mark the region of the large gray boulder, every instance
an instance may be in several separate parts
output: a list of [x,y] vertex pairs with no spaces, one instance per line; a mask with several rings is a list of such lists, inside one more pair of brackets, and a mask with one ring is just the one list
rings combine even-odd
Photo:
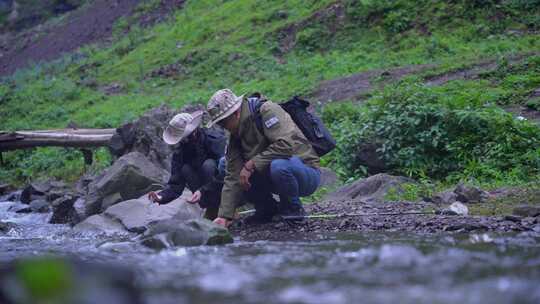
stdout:
[[151,191],[157,190],[169,179],[169,173],[151,162],[142,153],[136,152],[132,152],[120,158],[110,167],[88,185],[88,194],[84,197],[85,205],[85,217],[96,214],[113,205],[119,202],[136,198]]
[[204,110],[204,106],[198,104],[196,105],[188,105],[179,110],[174,110],[166,105],[161,105],[148,111],[135,121],[126,124],[116,129],[116,132],[111,139],[109,146],[110,151],[114,156],[119,157],[132,152],[139,152],[146,156],[149,160],[157,166],[163,168],[170,172],[171,159],[173,150],[172,146],[165,143],[162,138],[162,134],[168,123],[177,113],[184,112],[193,112],[199,110]]
[[147,112],[134,122],[128,123],[118,128],[110,141],[109,148],[112,154],[119,157],[132,152],[138,152],[144,155],[148,160],[156,165],[165,169],[170,169],[170,165],[172,154],[172,148],[162,140],[162,134],[168,123],[177,112],[166,105],[162,105]]
[[204,219],[193,219],[186,221],[179,221],[173,217],[173,219],[165,220],[154,223],[144,234],[140,244],[155,249],[163,249],[172,247],[185,246],[216,245],[228,244],[233,242],[233,238],[227,229],[208,220]]
[[193,205],[186,202],[187,194],[165,205],[160,205],[150,202],[145,195],[140,198],[122,202],[108,208],[103,214],[122,223],[128,231],[140,233],[146,231],[150,223],[162,220],[170,219],[174,217],[180,221],[184,221],[190,219],[201,218],[202,210],[197,204]]
[[408,178],[399,176],[393,176],[385,174],[376,174],[378,175],[371,176],[340,188],[336,191],[327,195],[324,200],[358,200],[369,203],[384,202],[384,197],[392,190],[398,193],[403,192],[402,185],[406,183],[414,183],[414,181]]

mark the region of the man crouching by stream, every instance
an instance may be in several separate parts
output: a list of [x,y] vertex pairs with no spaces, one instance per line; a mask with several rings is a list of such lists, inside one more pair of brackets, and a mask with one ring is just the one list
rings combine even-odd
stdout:
[[206,208],[205,218],[213,220],[217,216],[223,176],[219,173],[225,169],[218,169],[224,165],[223,157],[226,138],[223,131],[212,129],[205,129],[200,127],[203,111],[199,111],[192,113],[182,113],[173,117],[163,134],[163,140],[168,144],[174,146],[171,168],[171,176],[165,189],[159,193],[151,192],[147,195],[150,200],[159,204],[166,204],[179,197],[186,186],[194,193],[188,202],[193,204],[198,203],[202,208]]
[[[304,216],[305,212],[300,200],[300,196],[307,196],[315,192],[320,183],[319,157],[309,142],[287,113],[277,104],[260,95],[249,97],[237,96],[228,88],[216,92],[208,102],[208,111],[212,119],[209,125],[218,124],[229,132],[229,141],[226,151],[226,170],[218,216],[213,222],[226,227],[231,223],[237,206],[244,201],[254,204],[256,212],[245,220],[245,224],[257,224],[271,221],[274,215]],[[273,197],[272,193],[278,194],[280,199],[278,203]]]

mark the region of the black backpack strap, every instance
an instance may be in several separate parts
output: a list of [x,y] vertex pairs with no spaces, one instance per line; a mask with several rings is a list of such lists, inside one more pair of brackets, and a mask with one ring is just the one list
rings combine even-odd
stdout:
[[263,102],[261,99],[261,95],[259,93],[255,93],[253,94],[247,98],[248,100],[248,104],[251,115],[252,115],[256,125],[261,134],[264,134],[263,129],[262,115],[260,113],[260,107],[262,106]]

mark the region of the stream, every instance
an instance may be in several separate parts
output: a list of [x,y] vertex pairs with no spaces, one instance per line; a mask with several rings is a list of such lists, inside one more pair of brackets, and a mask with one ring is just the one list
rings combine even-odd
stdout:
[[223,246],[204,246],[154,251],[136,244],[123,237],[75,234],[68,225],[54,225],[46,223],[52,214],[18,214],[7,211],[13,203],[0,201],[0,221],[15,223],[15,227],[0,235],[0,262],[5,263],[25,257],[48,256],[76,257],[82,261],[103,263],[128,269],[134,273],[136,286],[144,303],[408,303],[540,303],[540,234],[533,232],[514,234],[436,234],[424,235],[409,233],[341,233],[321,235],[317,241],[294,241],[274,242],[268,241],[246,242],[236,239],[234,244]]

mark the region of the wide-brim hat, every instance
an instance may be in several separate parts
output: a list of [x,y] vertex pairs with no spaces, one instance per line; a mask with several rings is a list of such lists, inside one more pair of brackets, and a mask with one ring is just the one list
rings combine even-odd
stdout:
[[199,127],[202,121],[203,111],[197,111],[191,114],[185,113],[178,114],[172,118],[163,134],[163,139],[166,143],[170,145],[174,145],[178,143],[191,134],[195,130]]
[[242,104],[242,100],[244,99],[244,95],[236,96],[231,90],[227,89],[223,89],[216,92],[210,99],[208,103],[207,110],[210,116],[210,121],[207,125],[208,129],[220,121],[228,117],[232,114],[239,109]]

